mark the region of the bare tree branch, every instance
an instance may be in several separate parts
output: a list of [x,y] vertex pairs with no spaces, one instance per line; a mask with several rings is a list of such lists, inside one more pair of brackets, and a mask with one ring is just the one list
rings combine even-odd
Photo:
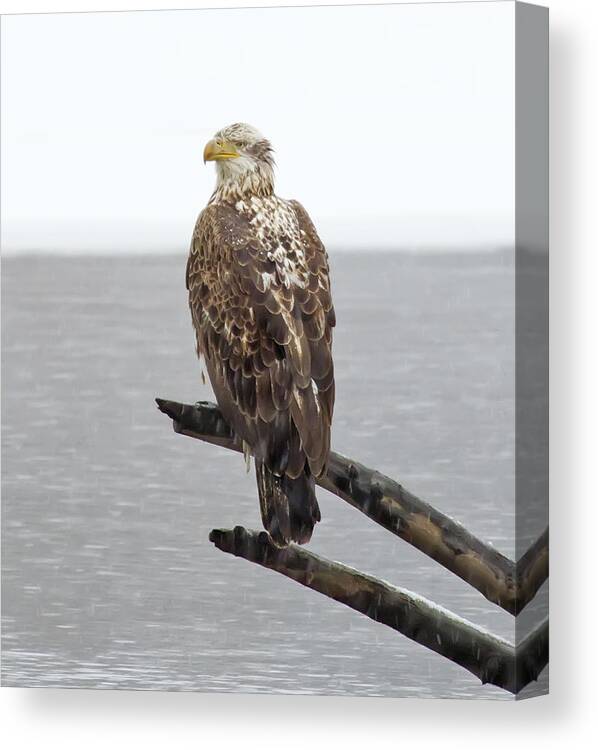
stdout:
[[[380,525],[405,540],[477,589],[489,600],[512,614],[519,613],[534,596],[548,575],[548,534],[547,530],[517,564],[471,534],[461,525],[418,498],[389,477],[331,451],[326,474],[317,483],[337,495]],[[159,409],[171,418],[176,432],[235,450],[241,451],[241,444],[234,436],[216,405],[208,403],[190,405],[156,398]]]
[[485,683],[490,683],[515,694],[537,677],[548,661],[548,625],[543,623],[515,650],[514,646],[448,611],[412,593],[338,563],[330,561],[294,544],[281,549],[274,545],[265,531],[258,533],[238,526],[233,530],[212,529],[210,539],[218,549],[253,562],[282,574],[379,622],[391,627],[417,643],[447,658],[465,668]]
[[519,606],[518,612],[535,597],[536,593],[549,576],[549,532],[548,527],[516,563],[517,599]]

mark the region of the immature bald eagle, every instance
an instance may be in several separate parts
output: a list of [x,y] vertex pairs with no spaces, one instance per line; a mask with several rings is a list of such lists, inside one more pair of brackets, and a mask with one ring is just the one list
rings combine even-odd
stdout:
[[234,124],[219,131],[205,146],[204,161],[216,161],[217,187],[197,221],[190,249],[186,276],[198,355],[204,357],[211,384],[224,417],[254,456],[262,521],[277,546],[308,542],[320,515],[313,480],[325,471],[330,445],[330,430],[334,400],[334,379],[331,346],[335,314],[332,304],[326,251],[306,211],[297,201],[280,199],[274,192],[272,145],[257,130],[247,124]]

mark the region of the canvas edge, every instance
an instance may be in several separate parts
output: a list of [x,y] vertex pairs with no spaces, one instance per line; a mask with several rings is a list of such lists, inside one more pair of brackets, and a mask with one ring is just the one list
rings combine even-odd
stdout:
[[[515,356],[515,427],[516,559],[520,558],[538,535],[548,524],[548,420],[549,252],[549,11],[546,7],[515,1]],[[518,647],[529,633],[548,617],[548,580],[535,598],[515,620],[515,642]],[[544,680],[529,685],[515,697],[520,700],[547,694],[548,682]]]

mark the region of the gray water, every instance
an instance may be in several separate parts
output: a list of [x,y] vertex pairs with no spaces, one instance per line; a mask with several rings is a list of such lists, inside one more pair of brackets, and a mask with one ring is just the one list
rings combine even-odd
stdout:
[[[511,697],[493,686],[482,686],[470,673],[387,628],[280,575],[218,551],[207,540],[212,527],[261,527],[254,479],[238,454],[173,434],[170,421],[154,407],[154,396],[190,402],[213,397],[200,380],[184,287],[185,257],[60,258],[6,258],[2,265],[2,502],[2,681],[3,685],[399,696]],[[337,396],[333,435],[333,448],[390,475],[508,555],[514,556],[514,271],[508,255],[428,256],[338,253],[330,258],[338,323],[335,341]],[[431,560],[332,495],[319,490],[322,517],[310,546],[315,551],[417,592],[507,639],[514,640],[513,618]]]

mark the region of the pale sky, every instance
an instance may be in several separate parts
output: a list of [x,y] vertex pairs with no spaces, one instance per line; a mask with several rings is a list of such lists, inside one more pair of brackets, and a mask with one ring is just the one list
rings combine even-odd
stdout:
[[514,4],[510,2],[41,15],[2,17],[2,251],[112,251],[186,251],[196,216],[210,196],[215,179],[213,164],[202,164],[203,145],[221,126],[244,120],[259,128],[273,143],[277,155],[277,194],[303,202],[329,249],[358,248],[474,248],[512,246],[514,239]]

